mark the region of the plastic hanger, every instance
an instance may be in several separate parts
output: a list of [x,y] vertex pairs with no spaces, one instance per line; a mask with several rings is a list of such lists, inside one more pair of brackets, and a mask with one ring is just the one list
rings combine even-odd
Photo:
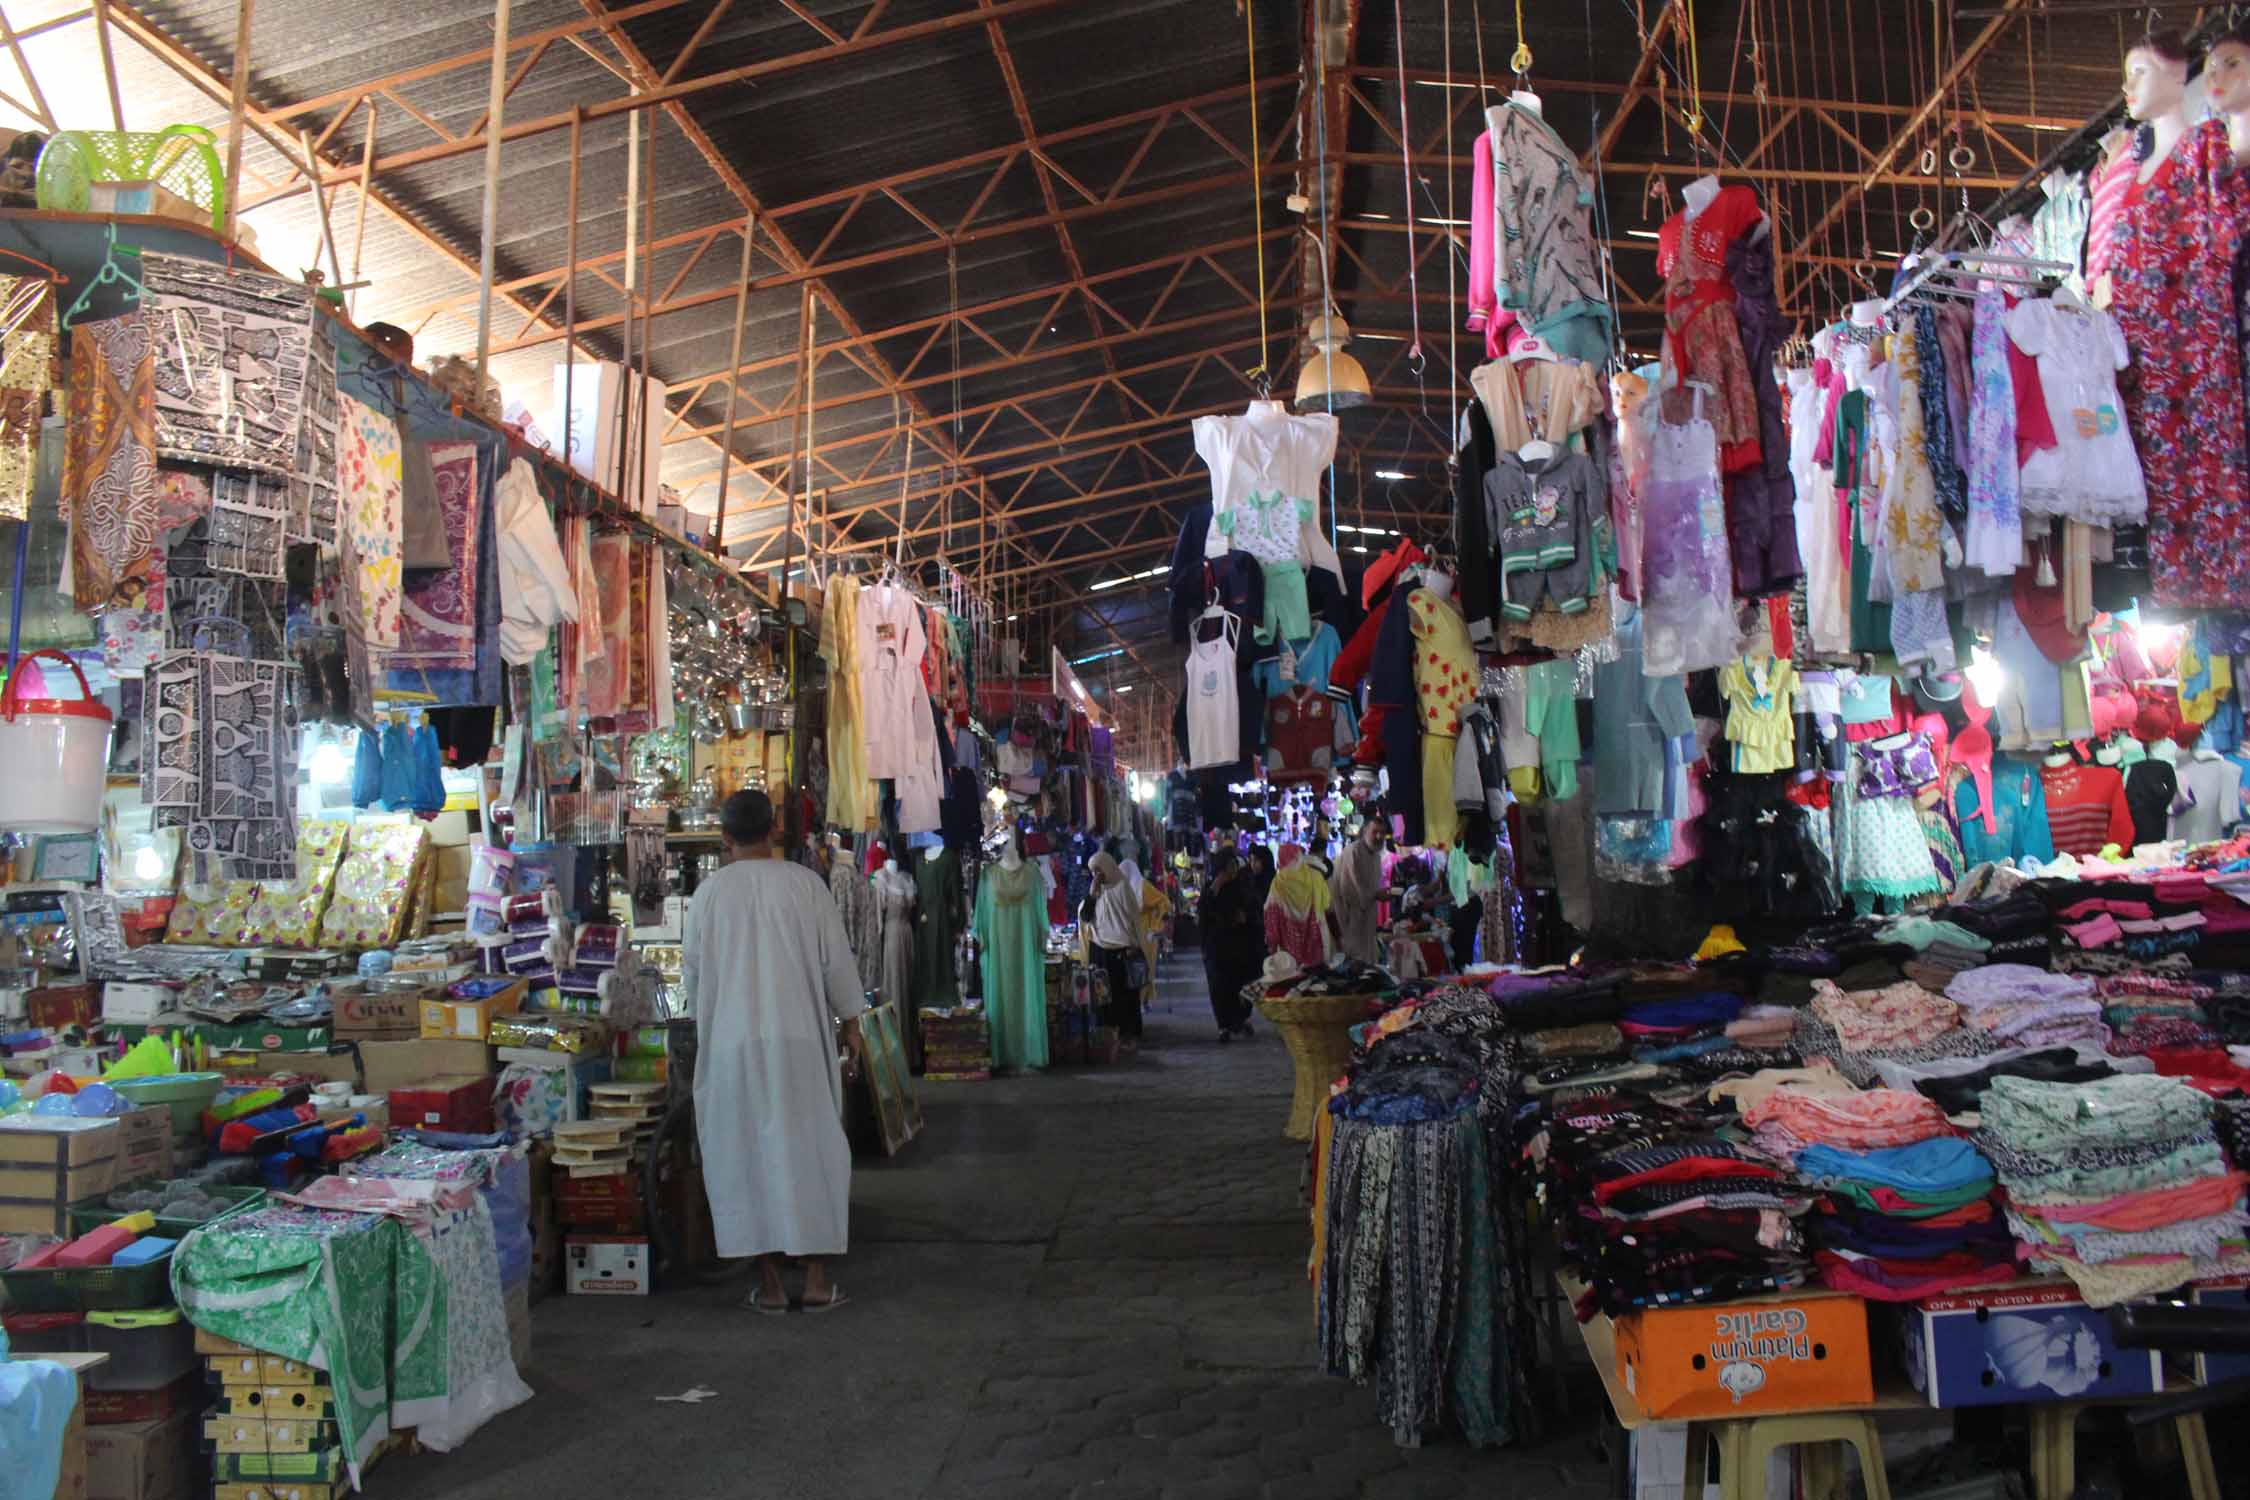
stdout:
[[[64,314],[61,325],[66,328],[73,326],[88,308],[95,290],[107,285],[120,284],[128,289],[128,304],[138,307],[143,294],[143,285],[138,266],[139,246],[117,243],[115,222],[105,225],[106,243],[105,258],[93,277]],[[120,251],[134,257],[135,269],[127,269],[120,261]]]

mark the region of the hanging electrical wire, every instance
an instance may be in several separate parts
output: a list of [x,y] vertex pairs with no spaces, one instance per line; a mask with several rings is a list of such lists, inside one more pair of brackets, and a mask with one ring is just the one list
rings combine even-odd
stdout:
[[1261,399],[1269,395],[1271,384],[1269,356],[1268,300],[1263,228],[1263,158],[1259,137],[1258,112],[1258,80],[1255,45],[1255,12],[1252,0],[1237,0],[1245,20],[1246,47],[1249,75],[1249,113],[1251,181],[1254,212],[1254,248],[1258,294],[1259,330],[1259,361],[1247,374],[1257,386]]
[[1403,2],[1393,6],[1395,58],[1397,81],[1406,230],[1410,308],[1412,337],[1407,353],[1407,363],[1417,385],[1422,416],[1429,419],[1425,381],[1426,356],[1422,348],[1418,283],[1419,257],[1415,249],[1414,170],[1411,147],[1412,136],[1409,122],[1403,27]]

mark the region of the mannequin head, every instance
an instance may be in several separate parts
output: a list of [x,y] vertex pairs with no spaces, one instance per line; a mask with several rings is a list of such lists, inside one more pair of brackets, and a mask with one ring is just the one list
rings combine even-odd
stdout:
[[2203,79],[2213,106],[2222,114],[2237,115],[2250,111],[2250,26],[2225,33],[2209,49]]
[[2186,45],[2177,32],[2152,32],[2133,45],[2126,54],[2124,68],[2124,93],[2129,116],[2139,123],[2178,113],[2183,107],[2188,63]]

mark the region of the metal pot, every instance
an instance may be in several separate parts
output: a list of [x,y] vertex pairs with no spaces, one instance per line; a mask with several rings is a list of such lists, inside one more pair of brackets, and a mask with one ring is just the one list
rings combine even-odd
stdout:
[[755,711],[746,698],[739,696],[730,696],[725,700],[724,715],[729,735],[741,735],[755,727]]

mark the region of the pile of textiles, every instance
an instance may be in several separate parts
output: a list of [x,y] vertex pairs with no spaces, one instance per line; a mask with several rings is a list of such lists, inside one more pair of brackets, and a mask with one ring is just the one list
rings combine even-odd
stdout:
[[1322,1120],[1315,1208],[1318,1335],[1324,1371],[1375,1386],[1380,1417],[1400,1444],[1413,1445],[1449,1420],[1474,1445],[1491,1446],[1530,1436],[1538,1425],[1529,1376],[1537,1367],[1537,1311],[1523,1239],[1524,1212],[1511,1195],[1516,1147],[1511,1133],[1520,1060],[1491,995],[1461,986],[1417,985],[1407,999],[1358,1031],[1355,1052]]
[[1882,1301],[1905,1301],[2015,1278],[2014,1243],[1994,1199],[1995,1174],[1983,1155],[1953,1132],[1941,1108],[1919,1093],[1881,1088],[1854,1092],[1837,1076],[1816,1072],[1760,1089],[1755,1078],[1731,1090],[1759,1148],[1789,1162],[1797,1175],[1823,1192],[1816,1212],[1806,1220],[1819,1278],[1830,1287]]
[[2056,974],[2022,964],[1996,963],[1960,974],[1951,979],[1945,993],[1960,1009],[1963,1026],[1984,1032],[2004,1047],[2045,1047],[2087,1042],[2106,1046],[2111,1040],[2111,1029],[2104,1021],[2104,1008],[2096,998],[2096,982],[2081,976]]
[[1267,985],[1264,990],[1268,996],[1289,995],[1294,996],[1360,994],[1389,994],[1397,989],[1396,983],[1387,972],[1371,964],[1346,956],[1340,955],[1306,969],[1287,982]]
[[[2107,976],[2094,981],[2095,992],[2101,997],[2102,1014],[2114,1035],[2109,1047],[2116,1054],[2161,1057],[2175,1049],[2204,1049],[2220,1047],[2220,1038],[2209,1026],[2201,1002],[2212,994],[2208,988],[2177,978],[2146,974]],[[2167,1068],[2159,1060],[2158,1069],[2165,1072],[2190,1070]]]
[[1790,1172],[1763,1153],[1724,1138],[1706,1113],[1620,1093],[1558,1102],[1548,1109],[1546,1172],[1549,1202],[1556,1206],[1563,1258],[1589,1284],[1577,1311],[1582,1321],[1598,1311],[1616,1315],[1638,1308],[1730,1299],[1801,1285],[1809,1273],[1799,1224],[1812,1198]]
[[2074,1281],[2089,1306],[2104,1307],[2208,1277],[2250,1270],[2250,1219],[2242,1208],[2244,1175],[2228,1169],[2212,1124],[2212,1101],[2180,1080],[2153,1075],[2126,1075],[2089,1082],[2059,1083],[2000,1076],[1984,1091],[1978,1140],[2008,1191],[2008,1223],[2036,1270],[2060,1269]]
[[1977,1028],[1961,1025],[1961,1007],[1947,996],[1932,992],[1911,980],[1901,979],[1874,989],[1851,989],[1839,981],[1815,980],[1813,1003],[1798,1016],[1794,1044],[1805,1058],[1827,1058],[1853,1083],[1866,1088],[1878,1082],[1880,1064],[1887,1060],[1912,1062],[1987,1054],[2001,1050],[2003,1044]]

